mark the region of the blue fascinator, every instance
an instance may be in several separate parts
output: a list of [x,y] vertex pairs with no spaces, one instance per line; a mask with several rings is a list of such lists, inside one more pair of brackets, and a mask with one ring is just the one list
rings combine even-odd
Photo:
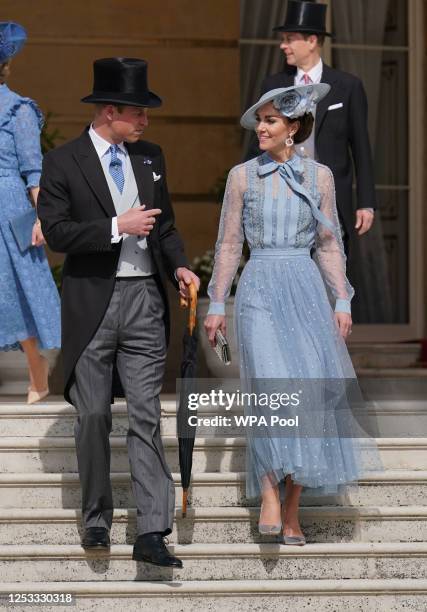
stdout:
[[27,34],[25,29],[20,25],[13,22],[0,22],[0,63],[4,63],[20,51],[27,39]]
[[318,102],[324,98],[330,90],[330,85],[323,83],[315,84],[301,85],[275,89],[265,93],[257,102],[245,112],[241,118],[240,122],[242,126],[247,129],[254,129],[257,123],[256,118],[257,111],[266,104],[272,102],[274,107],[284,116],[291,119],[295,119],[302,116],[307,113],[313,112]]

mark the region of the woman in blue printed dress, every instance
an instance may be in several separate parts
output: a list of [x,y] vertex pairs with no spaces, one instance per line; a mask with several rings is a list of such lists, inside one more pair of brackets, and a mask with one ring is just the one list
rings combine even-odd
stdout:
[[40,145],[40,132],[43,121],[41,113],[34,101],[16,94],[8,88],[5,82],[10,70],[10,60],[22,47],[26,39],[26,32],[20,25],[4,21],[0,26],[0,327],[0,350],[5,351],[22,349],[27,357],[30,383],[27,400],[30,404],[40,400],[49,393],[48,384],[49,367],[47,359],[40,354],[40,349],[60,348],[60,301],[43,248],[44,240],[38,220],[33,229],[32,246],[22,252],[11,230],[10,221],[26,212],[37,202],[42,159]]
[[[333,176],[328,167],[294,153],[294,144],[307,140],[313,127],[313,108],[331,89],[327,83],[271,90],[243,115],[241,122],[244,128],[256,130],[262,155],[233,168],[229,174],[220,222],[213,273],[208,292],[211,300],[205,326],[211,345],[215,344],[215,333],[218,328],[225,334],[225,303],[240,260],[244,238],[249,243],[250,257],[239,280],[235,302],[234,320],[240,360],[241,380],[254,382],[265,391],[277,379],[305,381],[312,401],[306,403],[311,433],[284,437],[277,434],[277,428],[267,435],[247,434],[247,497],[262,497],[259,527],[261,534],[283,534],[285,544],[302,545],[306,542],[299,523],[299,504],[302,491],[310,496],[342,493],[344,485],[357,481],[365,469],[379,468],[375,443],[365,438],[352,416],[344,394],[345,410],[340,412],[325,399],[329,380],[343,382],[356,377],[345,343],[352,326],[350,303],[354,292],[346,277],[344,252],[339,228]],[[285,482],[285,500],[281,508],[280,485]]]

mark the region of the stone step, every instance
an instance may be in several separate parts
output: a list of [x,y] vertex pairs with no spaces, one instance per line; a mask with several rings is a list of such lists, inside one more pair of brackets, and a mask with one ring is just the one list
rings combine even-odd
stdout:
[[[360,579],[338,580],[327,579],[315,580],[235,580],[177,581],[173,580],[148,582],[133,580],[131,571],[125,581],[106,581],[100,580],[77,582],[18,582],[0,583],[0,594],[7,603],[10,593],[16,592],[19,584],[19,593],[39,595],[48,601],[47,594],[71,594],[76,598],[78,610],[92,610],[119,609],[134,612],[141,610],[152,610],[178,612],[197,612],[222,609],[226,612],[261,612],[278,609],[287,612],[298,610],[316,611],[327,610],[334,612],[344,609],[348,612],[400,612],[404,609],[419,612],[427,608],[427,579]],[[58,612],[58,605],[43,604],[43,612]]]
[[[345,496],[304,497],[305,505],[399,506],[426,505],[427,497],[427,471],[389,470],[379,473],[371,473],[359,482],[359,486],[349,487]],[[49,507],[80,508],[80,493],[78,473],[35,473],[0,473],[0,487],[3,491],[0,497],[0,508],[44,508]],[[245,499],[245,473],[232,472],[226,473],[193,473],[190,494],[190,502],[193,507],[206,507],[251,505],[252,500]],[[120,508],[133,507],[129,473],[112,473],[111,478],[113,489],[115,507]],[[177,487],[177,505],[181,504],[180,477],[176,472],[173,476]]]
[[373,367],[360,367],[356,369],[357,378],[371,377],[380,378],[402,378],[425,379],[427,378],[427,368],[417,366],[417,367]]
[[[74,438],[54,436],[45,438],[29,437],[4,437],[0,438],[0,472],[10,473],[15,472],[78,472]],[[246,444],[244,438],[196,438],[193,455],[193,471],[198,472],[233,472],[245,470],[245,454]],[[392,469],[427,470],[427,438],[378,438],[377,442],[382,463],[385,470]],[[111,472],[122,472],[128,470],[129,463],[125,436],[110,436],[111,457]],[[179,471],[178,439],[171,436],[162,436],[167,461],[171,471]]]
[[[74,408],[65,402],[60,400],[44,402],[33,406],[28,406],[21,401],[9,399],[0,403],[0,436],[53,437],[73,436],[73,429],[76,412]],[[366,410],[369,417],[376,420],[379,437],[415,437],[422,436],[427,437],[427,400],[406,399],[396,400],[384,399],[368,402]],[[176,399],[162,399],[161,426],[163,435],[176,435]],[[125,402],[117,402],[112,407],[113,424],[112,435],[126,435],[128,428],[128,420]],[[197,411],[199,415],[213,416],[218,413],[209,408]],[[390,394],[397,392],[393,385]]]
[[421,350],[421,343],[355,343],[349,343],[348,347],[354,367],[358,369],[363,368],[408,368],[415,365],[419,361]]
[[86,552],[78,545],[0,545],[0,571],[3,581],[51,581],[54,574],[56,581],[112,580],[117,581],[133,578],[140,581],[177,580],[258,580],[271,579],[275,580],[292,579],[298,580],[335,579],[391,579],[398,578],[421,579],[425,577],[425,566],[427,555],[427,543],[371,543],[309,544],[303,547],[282,545],[274,543],[258,544],[205,544],[171,545],[170,551],[183,560],[184,567],[180,569],[161,568],[143,563],[133,564],[132,559],[132,545],[113,545],[109,552],[92,551]]
[[[19,394],[26,394],[29,382],[28,377],[28,367],[25,355],[21,350],[0,352],[0,395]],[[49,386],[57,393],[61,392],[63,386],[62,377],[62,367],[59,349],[52,350],[42,351],[43,355],[48,359],[50,367]]]
[[[355,368],[396,368],[405,369],[415,365],[420,358],[421,348],[421,343],[355,343],[348,344],[349,351]],[[28,371],[24,354],[20,351],[12,351],[8,352],[0,352],[0,393],[4,395],[8,394],[25,393],[28,385]],[[59,391],[62,385],[62,367],[58,349],[44,352],[49,361],[53,374],[50,381],[51,387]]]
[[[427,506],[365,507],[338,506],[304,507],[300,509],[301,524],[308,542],[340,543],[346,542],[427,542]],[[189,509],[186,517],[182,518],[180,509],[176,510],[173,533],[167,538],[172,542],[183,544],[196,543],[237,543],[277,541],[276,537],[260,536],[257,529],[259,507],[200,507]],[[35,508],[27,511],[20,508],[0,509],[0,545],[14,544],[18,545],[31,544],[79,544],[81,532],[81,511],[72,509]],[[116,509],[114,515],[111,536],[113,544],[132,544],[136,536],[136,509]]]

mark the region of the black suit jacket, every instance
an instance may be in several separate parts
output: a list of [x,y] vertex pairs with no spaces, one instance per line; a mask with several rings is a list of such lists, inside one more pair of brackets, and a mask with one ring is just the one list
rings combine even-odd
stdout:
[[[333,173],[335,182],[337,205],[341,220],[348,235],[353,232],[355,223],[352,196],[353,170],[352,158],[356,174],[357,208],[376,207],[375,196],[375,184],[371,150],[367,127],[367,116],[368,108],[366,94],[361,80],[353,75],[332,68],[324,64],[321,81],[331,85],[331,89],[327,96],[317,105],[316,113],[315,134],[316,151],[319,162],[329,167]],[[261,95],[272,89],[293,86],[296,69],[289,67],[284,71],[267,77],[263,80]],[[260,154],[255,138],[248,158]],[[331,105],[342,104],[340,108],[328,110]]]
[[[113,290],[122,241],[111,245],[111,224],[116,212],[100,161],[86,129],[80,137],[51,151],[44,157],[38,204],[38,214],[47,243],[52,250],[66,253],[62,282],[62,348],[65,382],[65,398],[70,401],[68,392],[76,362],[96,331],[108,306]],[[138,189],[140,202],[148,208],[160,208],[162,212],[147,239],[158,275],[159,287],[165,302],[165,315],[166,335],[169,340],[169,314],[166,281],[167,276],[176,285],[174,272],[177,267],[188,266],[182,241],[174,225],[174,216],[168,193],[164,160],[160,147],[151,143],[141,141],[127,146]],[[153,172],[162,176],[154,183]]]

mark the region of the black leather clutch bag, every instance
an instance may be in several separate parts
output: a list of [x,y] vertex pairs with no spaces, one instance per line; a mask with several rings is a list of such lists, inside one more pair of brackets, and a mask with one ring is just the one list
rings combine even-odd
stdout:
[[32,230],[37,218],[36,210],[33,208],[9,221],[10,227],[21,252],[23,252],[32,246]]

